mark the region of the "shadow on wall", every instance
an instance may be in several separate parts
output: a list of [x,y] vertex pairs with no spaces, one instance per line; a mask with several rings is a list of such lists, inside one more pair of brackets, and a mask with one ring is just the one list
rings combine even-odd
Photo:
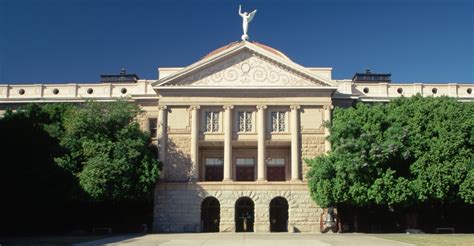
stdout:
[[163,169],[165,178],[168,181],[175,181],[179,182],[186,181],[190,181],[194,171],[191,159],[191,157],[188,153],[190,152],[190,137],[186,136],[173,136],[168,138],[167,143],[166,163]]

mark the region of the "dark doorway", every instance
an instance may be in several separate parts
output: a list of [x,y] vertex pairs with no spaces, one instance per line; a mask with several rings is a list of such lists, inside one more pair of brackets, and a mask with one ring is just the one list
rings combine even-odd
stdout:
[[235,214],[236,232],[253,232],[254,230],[254,204],[252,200],[250,198],[246,197],[241,197],[236,201],[235,210]]
[[202,232],[219,232],[220,214],[220,204],[219,202],[216,198],[212,197],[208,197],[203,200],[203,201],[201,205],[201,226]]
[[270,203],[270,231],[273,232],[287,232],[288,230],[288,203],[286,199],[281,197],[277,197],[273,199],[272,199]]

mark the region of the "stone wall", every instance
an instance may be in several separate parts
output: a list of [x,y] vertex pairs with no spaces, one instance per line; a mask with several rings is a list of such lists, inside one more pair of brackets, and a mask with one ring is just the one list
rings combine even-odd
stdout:
[[190,146],[191,136],[188,134],[169,134],[167,140],[167,144],[166,161],[164,167],[163,167],[165,179],[169,181],[188,181],[192,176],[193,169],[191,160],[190,151]]
[[283,197],[288,201],[289,209],[288,231],[305,232],[319,232],[319,219],[322,209],[315,204],[310,197],[308,188],[306,183],[290,183],[286,182],[264,183],[253,183],[250,185],[243,182],[236,182],[227,184],[218,182],[213,183],[209,182],[204,183],[165,183],[157,185],[155,196],[154,221],[154,232],[197,232],[201,231],[201,203],[207,197],[211,196],[217,198],[220,204],[220,232],[231,232],[235,231],[235,204],[238,199],[242,197],[249,197],[255,203],[255,221],[254,226],[255,232],[268,232],[270,228],[269,206],[272,199],[276,197]]
[[301,139],[301,155],[302,161],[301,161],[303,177],[303,180],[306,180],[306,174],[309,169],[309,167],[305,161],[305,159],[311,159],[315,157],[316,156],[323,154],[325,151],[325,139],[324,135],[318,134],[302,134]]

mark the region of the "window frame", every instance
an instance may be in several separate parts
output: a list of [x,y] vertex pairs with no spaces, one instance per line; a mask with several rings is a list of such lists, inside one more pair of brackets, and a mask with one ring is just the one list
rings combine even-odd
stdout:
[[[214,110],[208,110],[204,112],[204,132],[209,133],[213,133],[220,132],[220,126],[221,118],[220,120],[221,115],[220,112],[222,111]],[[211,115],[211,121],[210,132],[209,130],[208,115]]]
[[[283,110],[274,110],[270,112],[270,119],[269,121],[272,134],[273,133],[278,133],[287,132],[288,127],[287,120],[288,112]],[[276,129],[274,129],[273,118],[274,114],[276,114],[277,118],[277,125]],[[281,129],[281,123],[283,123],[283,129]]]
[[[237,112],[237,132],[244,133],[248,133],[253,132],[254,126],[254,118],[253,111],[242,110]],[[241,121],[240,118],[242,114],[244,117],[244,126],[241,125]],[[243,131],[242,129],[243,127]]]

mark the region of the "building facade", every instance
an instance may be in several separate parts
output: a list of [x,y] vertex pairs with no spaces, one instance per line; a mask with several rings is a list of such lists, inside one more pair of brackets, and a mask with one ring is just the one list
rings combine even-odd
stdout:
[[0,85],[0,113],[9,107],[14,108],[27,103],[71,102],[75,103],[90,99],[101,101],[110,101],[122,98],[138,103],[144,112],[140,119],[143,128],[150,131],[157,146],[160,160],[163,164],[162,174],[156,186],[153,231],[158,232],[222,232],[245,231],[266,232],[270,231],[319,232],[322,209],[311,199],[307,185],[305,175],[308,168],[304,160],[328,152],[332,148],[326,138],[330,133],[323,123],[331,121],[331,111],[334,106],[350,106],[357,102],[384,102],[396,97],[420,94],[426,96],[450,96],[462,101],[474,100],[473,84],[456,84],[391,83],[390,74],[356,73],[351,80],[333,80],[331,74],[332,68],[315,68],[301,66],[276,49],[256,42],[241,41],[229,44],[213,51],[195,63],[183,68],[159,68],[159,78],[154,80],[141,80],[135,75],[126,74],[102,76],[102,83]]

